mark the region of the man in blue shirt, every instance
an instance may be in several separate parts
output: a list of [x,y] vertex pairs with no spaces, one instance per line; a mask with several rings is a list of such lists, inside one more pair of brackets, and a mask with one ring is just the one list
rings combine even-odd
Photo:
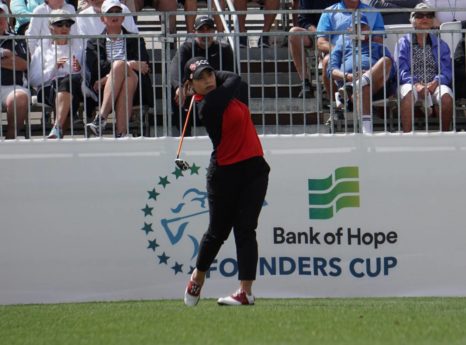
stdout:
[[[378,99],[385,98],[393,94],[394,89],[389,80],[395,80],[396,74],[392,57],[388,49],[380,43],[371,41],[368,35],[364,33],[370,31],[368,19],[364,15],[359,18],[355,18],[353,31],[339,37],[334,49],[332,50],[328,69],[328,76],[333,79],[340,88],[339,90],[340,96],[344,100],[352,101],[354,89],[356,106],[362,115],[362,129],[363,133],[372,133],[371,99]],[[360,24],[361,34],[355,35],[358,23]]]
[[[359,0],[341,0],[340,2],[329,7],[325,10],[343,10],[347,9],[352,11],[344,12],[327,12],[322,14],[317,27],[317,48],[324,56],[322,63],[323,70],[322,75],[324,86],[331,100],[331,93],[330,80],[326,72],[328,65],[330,51],[336,43],[338,37],[352,27],[353,17],[364,15],[367,19],[368,27],[371,31],[384,31],[384,24],[382,16],[379,12],[372,12],[364,11],[364,9],[372,9],[372,7],[364,4]],[[383,43],[383,37],[380,35],[372,35],[372,42]],[[361,9],[361,13],[354,12]],[[328,32],[339,32],[334,34]]]

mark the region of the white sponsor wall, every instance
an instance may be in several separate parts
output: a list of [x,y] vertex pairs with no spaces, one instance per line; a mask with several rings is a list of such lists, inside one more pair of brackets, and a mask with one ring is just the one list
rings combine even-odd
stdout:
[[[257,229],[260,254],[255,292],[258,297],[411,296],[466,296],[466,230],[464,224],[466,185],[466,136],[461,134],[448,135],[316,136],[264,137],[262,141],[271,170],[269,189]],[[205,177],[211,146],[207,138],[186,138],[183,155],[194,167],[179,176],[173,163],[178,142],[176,138],[160,138],[151,140],[73,140],[2,143],[0,149],[0,304],[136,299],[181,298],[195,259],[198,243],[207,226],[208,217],[205,190]],[[237,286],[234,244],[232,236],[221,250],[203,290],[204,297],[216,297],[231,293]],[[333,215],[327,219],[310,219],[310,209],[332,207]],[[341,167],[351,167],[358,175],[335,180]],[[310,189],[309,180],[325,180],[331,184],[322,190]],[[347,206],[335,211],[348,196],[352,201]],[[323,205],[309,205],[315,196]]]

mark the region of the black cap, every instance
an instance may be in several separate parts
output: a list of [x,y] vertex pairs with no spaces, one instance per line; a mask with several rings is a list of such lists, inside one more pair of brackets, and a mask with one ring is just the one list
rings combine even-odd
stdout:
[[195,22],[194,26],[195,30],[199,30],[202,26],[207,25],[212,28],[215,28],[215,24],[213,19],[211,17],[207,16],[198,16],[195,21]]
[[207,69],[214,71],[214,69],[205,58],[201,57],[194,57],[187,61],[184,68],[185,81],[187,80],[198,79],[203,71]]

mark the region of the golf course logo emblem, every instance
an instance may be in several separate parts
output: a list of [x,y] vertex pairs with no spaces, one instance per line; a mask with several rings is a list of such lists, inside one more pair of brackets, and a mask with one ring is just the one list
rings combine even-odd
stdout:
[[[190,274],[194,268],[195,259],[198,253],[200,239],[205,231],[208,220],[208,212],[207,193],[205,189],[205,176],[200,176],[199,172],[201,167],[193,163],[188,170],[183,171],[176,167],[168,176],[158,176],[158,182],[147,191],[145,205],[140,211],[143,213],[144,219],[143,225],[140,229],[145,233],[147,244],[146,248],[155,254],[155,262],[170,269],[175,274]],[[176,251],[176,257],[173,256]]]
[[354,166],[342,167],[335,169],[334,173],[325,178],[319,179],[308,179],[309,201],[309,218],[315,220],[322,220],[331,218],[339,211],[344,208],[355,207],[360,207],[359,186],[359,168]]

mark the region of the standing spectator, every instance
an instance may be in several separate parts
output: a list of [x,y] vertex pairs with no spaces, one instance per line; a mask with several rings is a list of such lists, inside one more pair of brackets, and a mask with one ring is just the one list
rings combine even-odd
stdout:
[[[24,130],[24,123],[28,113],[29,97],[29,91],[23,86],[24,74],[27,70],[27,49],[24,41],[14,39],[14,35],[9,32],[9,25],[7,17],[3,16],[0,19],[0,34],[3,38],[0,42],[0,59],[1,69],[0,74],[1,78],[0,97],[1,105],[6,107],[7,119],[7,123],[6,139],[14,139],[20,131]],[[10,14],[6,4],[0,3],[0,14]]]
[[[328,72],[337,83],[340,88],[339,91],[341,100],[356,103],[356,107],[361,115],[362,123],[362,133],[367,134],[372,133],[371,100],[383,99],[392,95],[394,91],[391,81],[395,80],[396,74],[392,56],[386,47],[382,44],[373,41],[369,42],[369,37],[367,34],[360,38],[360,49],[356,50],[354,48],[358,43],[353,38],[348,35],[340,36],[334,49],[332,50],[330,60]],[[353,28],[353,33],[358,32],[357,24],[359,23],[361,27],[361,32],[367,32],[369,28],[368,22],[365,16],[358,18],[356,16]],[[353,92],[356,97],[353,98]]]
[[[329,58],[329,54],[336,42],[340,34],[331,34],[325,33],[334,31],[343,33],[349,29],[352,25],[353,17],[355,15],[365,15],[367,19],[370,29],[374,31],[385,31],[382,15],[378,12],[370,12],[362,11],[358,14],[350,12],[327,12],[322,14],[317,27],[317,48],[324,56],[322,63],[322,77],[325,89],[330,100],[332,99],[331,84],[326,71],[327,71]],[[328,10],[340,10],[349,9],[354,10],[358,9],[362,10],[372,8],[369,6],[364,4],[359,0],[341,0],[340,2],[325,9]],[[376,42],[383,43],[383,37],[378,35],[373,35],[372,40]]]
[[186,62],[185,71],[186,87],[193,90],[197,107],[213,145],[213,150],[207,174],[207,187],[209,207],[209,226],[201,241],[195,268],[186,287],[184,301],[187,306],[194,306],[198,303],[207,272],[223,244],[233,228],[237,254],[239,289],[230,296],[217,299],[219,305],[252,305],[256,302],[251,289],[256,276],[258,257],[258,246],[256,238],[256,231],[259,215],[265,199],[270,168],[264,158],[261,144],[252,121],[247,98],[241,88],[247,86],[238,75],[231,72],[215,71],[204,57],[196,57]]
[[[304,49],[314,49],[314,36],[310,35],[303,36],[294,34],[300,32],[308,32],[312,34],[316,32],[317,25],[320,19],[321,15],[320,13],[300,13],[298,16],[298,26],[293,26],[290,30],[290,34],[288,40],[290,53],[301,81],[305,80],[303,87],[298,97],[311,97],[311,85],[306,58],[304,53]],[[341,0],[299,0],[299,9],[304,10],[323,10]]]
[[[81,84],[82,80],[81,71],[83,49],[79,39],[59,38],[54,37],[50,40],[46,40],[44,44],[38,45],[31,59],[31,68],[29,72],[29,79],[31,83],[38,91],[38,98],[45,103],[54,108],[55,114],[55,123],[48,137],[50,139],[59,139],[63,138],[63,129],[70,113],[76,114],[80,101],[82,101]],[[76,22],[70,16],[72,13],[62,9],[55,9],[49,13],[56,16],[49,19],[50,27],[50,33],[53,35],[70,35],[72,25]]]
[[[455,95],[457,99],[462,98],[466,98],[466,89],[463,84],[466,79],[466,58],[465,37],[464,33],[462,39],[458,43],[454,53],[454,60],[455,82]],[[466,30],[466,21],[462,21],[462,28]]]
[[457,9],[466,7],[464,0],[423,0],[424,3],[435,9],[442,8],[448,8],[448,11],[435,11],[436,14],[433,26],[438,28],[442,23],[456,21],[462,21],[466,20],[466,11],[458,11]]
[[[128,38],[120,37],[95,38],[88,41],[86,51],[86,68],[89,75],[87,79],[88,87],[94,91],[96,95],[103,91],[102,102],[94,121],[86,125],[91,133],[97,136],[101,136],[105,128],[109,114],[114,110],[116,121],[116,137],[125,137],[128,133],[127,124],[132,114],[133,104],[139,101],[138,89],[142,94],[142,102],[146,105],[153,105],[152,87],[149,75],[149,59],[143,38]],[[124,16],[103,16],[102,20],[105,26],[103,34],[110,35],[126,35],[131,33],[123,27]],[[102,14],[122,13],[124,6],[117,0],[105,0],[102,6]],[[139,81],[141,77],[141,88],[139,89]]]
[[405,10],[407,9],[411,9],[415,7],[419,3],[423,0],[364,0],[363,2],[375,8],[388,9],[400,9],[400,12],[382,12],[383,17],[385,25],[396,24],[403,24],[410,20],[409,19],[410,13]]
[[[23,15],[32,14],[35,8],[45,2],[43,0],[10,0],[10,8],[12,13],[18,15]],[[31,17],[25,16],[16,16],[15,32],[19,35],[24,35],[30,23]]]
[[[103,20],[96,16],[77,16],[77,28],[80,35],[99,35],[104,31],[105,27]],[[82,14],[98,14],[103,12],[101,10],[104,0],[88,0],[90,6],[79,13]],[[134,18],[130,15],[124,16],[123,26],[128,32],[137,33],[138,29],[135,23]],[[127,6],[121,4],[122,9],[122,13],[127,14],[131,13]]]
[[[188,33],[196,32],[195,31],[195,15],[187,15],[185,16],[186,20],[186,28]],[[183,2],[184,10],[187,11],[197,11],[198,7],[198,1],[196,0],[184,0]],[[215,15],[214,18],[217,29],[218,32],[222,32],[224,31],[223,24],[219,16]],[[225,0],[220,0],[219,2],[222,9],[225,9]],[[214,11],[213,7],[212,9],[208,10]]]
[[[25,34],[28,36],[41,36],[46,37],[50,35],[51,31],[49,20],[47,17],[32,17],[29,26]],[[63,0],[47,0],[46,2],[38,6],[34,9],[33,14],[41,15],[50,14],[53,10],[58,9],[62,9],[71,14],[75,15],[75,9],[72,5],[68,4]],[[29,38],[27,42],[28,44],[30,54],[33,55],[36,48],[41,45],[41,39],[37,39]],[[69,34],[74,35],[79,34],[75,25],[73,25]]]
[[152,7],[158,11],[163,12],[175,12],[172,14],[168,14],[168,33],[172,34],[176,33],[176,21],[177,1],[175,0],[134,0],[134,4],[136,12],[140,12],[144,7]]
[[[278,11],[280,8],[280,0],[253,0],[260,3],[262,10],[271,11]],[[264,23],[262,33],[269,33],[276,18],[277,12],[269,14],[264,14]],[[248,0],[233,0],[234,6],[236,11],[247,11],[247,6]],[[267,35],[261,35],[259,39],[258,46],[266,48],[270,47],[270,37]],[[238,15],[239,31],[242,33],[246,32],[246,15]],[[241,47],[248,47],[248,36],[240,36],[239,40]]]
[[[432,110],[436,116],[440,115],[441,131],[450,131],[453,108],[453,93],[450,87],[452,79],[452,65],[449,46],[434,34],[423,32],[416,32],[401,37],[395,49],[395,55],[399,71],[401,106],[401,119],[404,132],[412,132],[413,103],[419,102],[423,105],[422,109],[430,114]],[[411,22],[415,30],[429,30],[433,27],[435,14],[434,9],[424,3],[420,3],[414,8],[424,12],[411,12]],[[441,114],[439,114],[439,104],[441,104]]]
[[[180,47],[170,64],[170,75],[172,87],[174,91],[174,113],[173,122],[180,130],[186,115],[185,105],[189,104],[190,100],[186,100],[183,90],[182,84],[185,78],[184,71],[184,67],[187,61],[193,57],[197,56],[201,56],[208,60],[211,65],[217,70],[234,71],[234,59],[232,50],[230,45],[218,41],[214,39],[215,27],[214,20],[208,16],[197,16],[195,23],[195,32],[199,34],[211,34],[211,36],[198,36],[192,41],[185,41]],[[190,136],[193,116],[191,117],[189,127],[188,125],[186,135]]]

